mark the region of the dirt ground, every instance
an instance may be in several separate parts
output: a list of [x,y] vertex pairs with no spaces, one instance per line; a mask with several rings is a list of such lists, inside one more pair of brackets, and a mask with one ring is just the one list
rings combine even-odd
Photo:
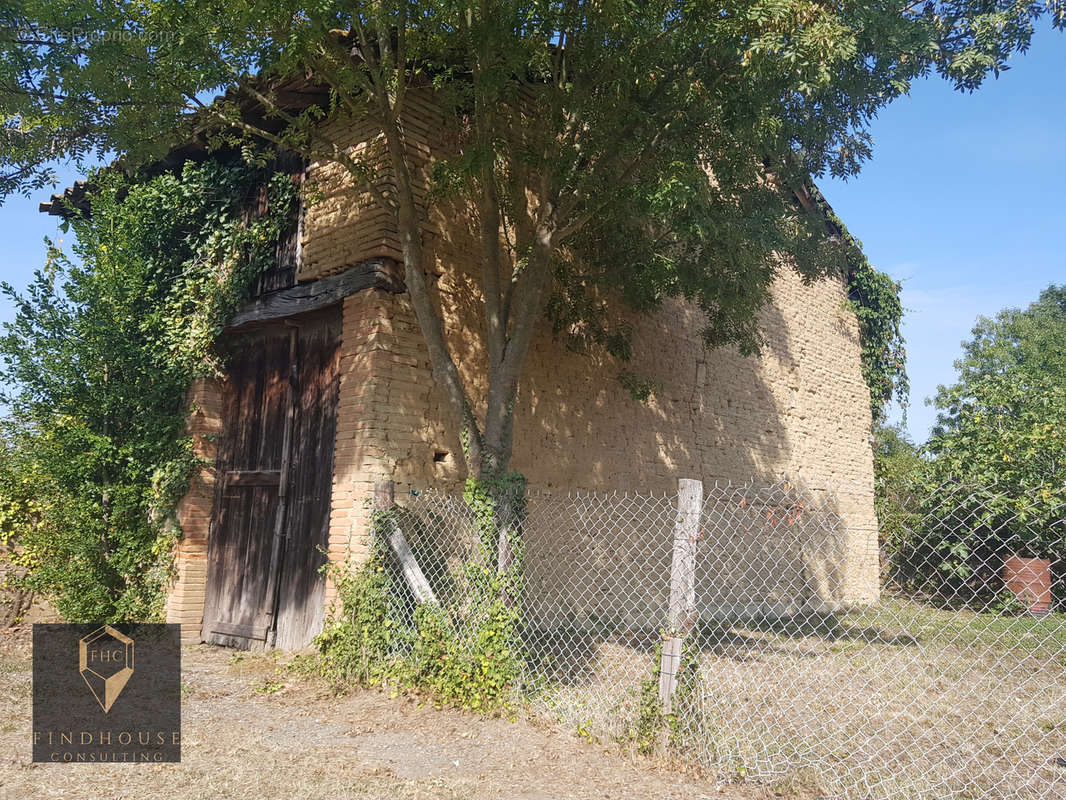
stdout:
[[753,800],[781,795],[752,787],[721,786],[618,751],[618,747],[593,744],[528,717],[510,720],[437,709],[416,699],[365,690],[337,698],[323,685],[279,670],[272,656],[237,656],[234,651],[200,645],[183,651],[183,756],[181,764],[139,765],[56,765],[31,763],[30,656],[26,627],[19,632],[0,631],[0,800],[52,799],[253,798],[409,798],[413,800],[575,798],[723,798]]

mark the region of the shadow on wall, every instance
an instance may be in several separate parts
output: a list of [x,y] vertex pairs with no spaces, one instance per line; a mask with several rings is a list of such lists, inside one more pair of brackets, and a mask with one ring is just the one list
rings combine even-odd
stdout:
[[[598,351],[579,353],[567,349],[561,337],[554,337],[545,321],[539,323],[520,386],[515,413],[513,468],[526,476],[531,487],[547,489],[599,489],[623,487],[657,491],[672,491],[678,477],[771,479],[782,475],[792,453],[786,418],[800,388],[797,357],[792,350],[787,321],[777,305],[769,305],[760,313],[767,341],[761,358],[743,358],[734,348],[706,349],[699,337],[702,313],[679,302],[669,301],[654,315],[628,314],[634,327],[633,358],[628,364]],[[475,398],[484,397],[486,368],[479,280],[464,271],[438,271],[436,285],[447,323],[449,343],[460,373]],[[435,396],[429,415],[438,436],[447,439],[453,452],[461,452],[442,401]],[[656,389],[647,401],[635,400],[617,379],[623,369],[652,382]],[[411,472],[416,483],[418,467],[399,470]]]
[[[634,318],[634,355],[629,365],[598,354],[570,354],[546,332],[537,337],[517,403],[515,468],[524,473],[533,487],[549,489],[602,489],[629,488],[641,491],[674,491],[679,477],[765,479],[778,475],[789,456],[789,434],[759,358],[743,358],[733,349],[706,350],[696,336],[700,323],[698,312],[670,302],[657,315]],[[635,400],[617,380],[623,367],[657,386],[647,401]],[[773,337],[765,350],[763,362],[772,363],[791,359],[784,337]],[[763,314],[767,330],[782,325],[778,310],[771,306]]]

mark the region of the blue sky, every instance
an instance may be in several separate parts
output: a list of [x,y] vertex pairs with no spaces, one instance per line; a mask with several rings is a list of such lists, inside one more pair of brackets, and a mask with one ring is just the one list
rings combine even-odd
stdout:
[[936,415],[923,401],[955,376],[953,365],[978,315],[991,316],[1004,307],[1029,305],[1049,283],[1066,283],[1066,35],[1050,30],[1039,30],[1028,53],[1014,57],[1012,68],[971,95],[958,93],[942,80],[930,79],[914,86],[910,95],[885,110],[873,125],[874,156],[859,176],[848,181],[822,180],[819,187],[852,233],[861,240],[870,262],[902,282],[911,394],[907,428],[917,441],[923,441]]
[[[1050,282],[1066,283],[1066,197],[1066,35],[1041,29],[1029,53],[1014,57],[1013,68],[972,95],[956,93],[943,80],[931,79],[915,85],[911,94],[885,111],[874,123],[875,155],[860,175],[846,182],[825,179],[819,184],[837,213],[862,242],[872,263],[902,281],[909,370],[912,386],[908,428],[915,440],[923,441],[936,414],[923,401],[935,393],[938,384],[952,381],[954,362],[978,315],[992,315],[1004,307],[1028,305]],[[38,213],[37,206],[50,192],[29,198],[12,197],[0,209],[0,237],[5,243],[0,258],[0,275],[18,288],[25,286],[44,258],[43,236],[62,238],[56,219]],[[0,320],[9,320],[14,312],[5,297],[0,303]],[[60,175],[62,187],[78,176],[66,169]]]

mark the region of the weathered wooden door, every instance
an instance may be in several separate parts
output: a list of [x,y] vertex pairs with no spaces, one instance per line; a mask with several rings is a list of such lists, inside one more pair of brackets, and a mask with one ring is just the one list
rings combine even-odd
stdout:
[[338,382],[338,349],[341,322],[339,306],[323,312],[296,318],[242,336],[234,343],[224,386],[223,429],[218,440],[217,485],[209,546],[207,583],[202,638],[208,642],[245,649],[272,646],[290,649],[305,647],[322,627],[324,578],[321,572],[328,533]]

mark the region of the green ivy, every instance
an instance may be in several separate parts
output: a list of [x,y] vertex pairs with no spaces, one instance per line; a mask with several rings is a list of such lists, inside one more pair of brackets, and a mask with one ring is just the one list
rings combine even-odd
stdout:
[[351,681],[364,686],[376,685],[393,671],[393,648],[396,630],[390,611],[390,597],[391,585],[379,539],[375,538],[370,558],[360,569],[353,571],[345,565],[329,564],[326,569],[336,586],[342,609],[333,613],[329,622],[314,642],[321,655],[321,673],[337,687]]
[[664,731],[666,735],[666,743],[675,753],[683,750],[686,742],[701,741],[702,737],[694,734],[694,726],[702,722],[699,699],[702,691],[701,679],[698,669],[698,659],[691,658],[690,649],[698,653],[698,645],[694,638],[685,639],[688,646],[682,646],[682,656],[678,665],[671,710],[669,714],[664,712],[659,695],[659,688],[663,637],[652,651],[654,656],[649,677],[641,682],[635,716],[628,730],[628,737],[640,755],[652,755],[662,747]]
[[[180,535],[173,512],[198,464],[185,428],[185,396],[193,378],[217,373],[221,366],[214,341],[263,269],[274,264],[278,239],[292,220],[298,191],[287,175],[259,166],[212,160],[186,164],[180,173],[133,177],[106,170],[91,176],[90,214],[75,214],[65,228],[75,235],[70,245],[49,242],[47,262],[24,292],[2,285],[18,312],[0,340],[0,378],[10,387],[4,398],[12,407],[0,443],[0,540],[18,546],[18,561],[30,571],[24,582],[54,603],[64,618],[74,621],[150,620],[160,618],[174,540]],[[265,183],[269,210],[259,219],[247,219],[248,200]]]
[[631,739],[640,755],[651,755],[657,750],[666,718],[659,695],[659,656],[661,656],[661,642],[656,649],[655,671],[653,676],[641,682],[636,716],[629,733]]
[[875,423],[884,421],[886,405],[894,399],[905,409],[908,403],[909,387],[905,361],[906,355],[901,328],[903,309],[899,294],[901,285],[885,273],[877,271],[863,258],[861,263],[851,266],[848,273],[849,304],[859,323],[862,373],[869,389],[872,415]]
[[872,416],[875,424],[883,422],[887,404],[895,399],[905,412],[908,404],[909,382],[906,370],[906,353],[902,329],[903,307],[900,297],[901,285],[886,274],[875,269],[869,262],[859,241],[853,237],[816,188],[812,188],[812,194],[824,213],[830,226],[835,229],[843,247],[848,306],[855,315],[859,325],[862,373],[869,390]]
[[[353,571],[346,565],[333,572],[340,602],[315,642],[321,657],[321,673],[340,689],[349,684],[371,686],[390,680],[415,690],[427,692],[440,702],[483,713],[508,705],[525,667],[518,632],[521,609],[521,569],[520,522],[524,514],[524,479],[510,474],[494,482],[468,481],[464,495],[476,518],[481,546],[457,570],[463,587],[460,600],[421,603],[403,624],[401,580],[390,562],[386,541],[401,512],[398,508],[374,513],[371,559]],[[501,523],[508,532],[510,563],[501,570],[498,560]]]

